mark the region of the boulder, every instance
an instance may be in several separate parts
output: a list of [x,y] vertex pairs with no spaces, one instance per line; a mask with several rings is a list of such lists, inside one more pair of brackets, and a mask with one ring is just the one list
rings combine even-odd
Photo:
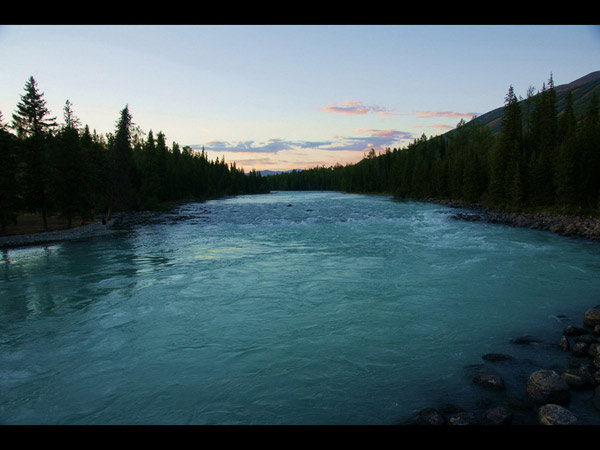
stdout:
[[597,343],[597,339],[591,334],[585,334],[587,335],[583,335],[574,337],[574,342],[583,342],[588,344]]
[[573,355],[578,356],[586,356],[588,355],[588,351],[590,344],[586,342],[577,342],[573,345],[572,349]]
[[562,406],[555,404],[546,404],[539,408],[538,413],[538,420],[541,425],[577,425],[577,418],[567,409]]
[[514,344],[524,344],[539,343],[540,341],[536,338],[532,336],[528,335],[524,335],[526,336],[520,336],[516,338],[513,338],[510,342]]
[[584,314],[584,318],[583,320],[584,326],[594,329],[598,325],[600,325],[600,305],[595,307],[587,310]]
[[582,366],[577,372],[566,370],[561,373],[561,377],[571,389],[577,390],[581,390],[592,389],[594,386],[594,384],[591,372],[585,370],[586,366]]
[[564,334],[560,339],[558,343],[558,346],[564,351],[569,351],[571,347],[571,345],[569,340]]
[[579,369],[582,366],[589,365],[593,365],[593,364],[588,357],[573,357],[568,360],[568,366],[575,369]]
[[591,343],[588,349],[588,354],[593,358],[600,354],[600,343]]
[[491,390],[498,391],[504,390],[506,389],[504,381],[501,377],[494,375],[488,375],[482,374],[484,375],[476,375],[473,379],[474,384]]
[[566,327],[563,331],[563,335],[568,336],[579,336],[589,334],[590,332],[586,329],[570,325]]
[[511,411],[505,407],[499,406],[487,410],[484,414],[484,423],[491,425],[507,425],[511,423],[513,419],[513,415]]
[[531,401],[535,404],[541,405],[550,403],[557,404],[567,404],[570,400],[571,395],[568,384],[561,378],[559,374],[552,370],[540,370],[532,373],[529,378],[527,383],[526,392]]
[[445,425],[446,422],[443,416],[439,411],[434,408],[425,408],[419,412],[415,418],[415,423],[418,425],[429,425],[427,426],[436,425]]
[[448,425],[477,425],[479,423],[475,414],[468,412],[461,412],[448,417]]
[[482,359],[483,359],[490,362],[496,362],[512,360],[513,359],[511,356],[503,354],[495,353],[489,353],[484,355],[483,354]]

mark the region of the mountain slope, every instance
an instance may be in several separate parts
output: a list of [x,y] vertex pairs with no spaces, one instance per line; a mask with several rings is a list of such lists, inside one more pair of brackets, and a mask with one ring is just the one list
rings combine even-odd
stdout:
[[[566,84],[555,86],[556,98],[556,105],[557,115],[561,114],[566,104],[565,97],[568,91],[572,89],[575,115],[578,116],[584,111],[594,91],[600,96],[600,71],[595,71],[585,76]],[[476,117],[474,121],[480,122],[488,126],[495,133],[499,132],[504,109],[504,105],[491,111]],[[520,103],[524,112],[526,111],[524,104],[526,100],[522,100]]]

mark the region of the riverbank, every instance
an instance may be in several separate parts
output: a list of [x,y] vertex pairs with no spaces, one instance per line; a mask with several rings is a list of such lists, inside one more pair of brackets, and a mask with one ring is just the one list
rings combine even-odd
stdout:
[[508,212],[488,208],[479,204],[474,204],[453,200],[423,199],[421,201],[440,204],[463,210],[454,214],[451,218],[474,222],[481,221],[489,223],[506,225],[515,227],[552,232],[561,236],[579,238],[600,242],[600,217],[590,217],[559,215],[546,212],[539,213],[517,212]]
[[96,222],[62,230],[28,234],[22,234],[0,237],[0,249],[4,249],[27,246],[49,244],[64,241],[80,240],[111,235],[121,232],[120,228],[116,228],[113,219],[105,224],[100,222]]
[[177,207],[188,202],[203,202],[207,200],[190,198],[180,202],[166,202],[156,205],[154,209],[141,211],[129,211],[113,213],[111,217],[106,224],[102,223],[103,216],[99,216],[96,221],[68,228],[65,221],[54,217],[50,218],[52,231],[42,231],[41,216],[32,218],[27,216],[11,229],[9,234],[0,237],[0,249],[4,249],[35,245],[39,245],[98,237],[107,236],[131,230],[136,226],[145,225],[160,222],[185,220],[186,217],[176,214]]

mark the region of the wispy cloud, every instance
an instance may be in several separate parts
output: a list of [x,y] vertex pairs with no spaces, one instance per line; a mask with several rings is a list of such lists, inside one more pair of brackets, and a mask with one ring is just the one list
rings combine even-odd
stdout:
[[365,105],[357,101],[346,101],[339,104],[330,105],[319,109],[324,112],[329,113],[348,115],[365,115],[371,113],[379,115],[397,115],[397,114],[384,107],[376,105]]
[[357,136],[336,136],[330,141],[294,141],[275,138],[265,142],[245,141],[232,142],[220,141],[210,141],[203,145],[190,145],[192,149],[199,150],[203,148],[207,151],[218,152],[274,154],[285,151],[291,151],[306,150],[306,155],[313,151],[367,151],[372,148],[381,149],[394,146],[403,141],[415,139],[412,133],[403,131],[395,130],[356,129]]
[[[286,150],[301,148],[320,148],[331,144],[331,142],[313,141],[290,141],[276,138],[270,139],[265,142],[245,141],[230,142],[222,141],[213,141],[207,142],[204,146],[205,150],[220,152],[237,152],[260,153],[275,153]],[[192,145],[191,148],[198,150],[202,148],[202,145]]]
[[458,118],[470,118],[477,115],[477,113],[469,112],[471,113],[464,113],[448,111],[418,111],[413,114],[419,117],[435,117]]
[[424,125],[415,125],[414,128],[423,128],[432,129],[430,128],[445,130],[450,130],[455,128],[455,126],[450,125],[442,123],[436,123],[438,124]]
[[365,134],[368,136],[348,136],[342,137],[338,136],[339,143],[334,146],[329,146],[326,150],[341,150],[364,151],[372,148],[381,149],[393,146],[401,141],[414,139],[414,136],[409,132],[394,130],[376,130],[356,129],[356,133]]

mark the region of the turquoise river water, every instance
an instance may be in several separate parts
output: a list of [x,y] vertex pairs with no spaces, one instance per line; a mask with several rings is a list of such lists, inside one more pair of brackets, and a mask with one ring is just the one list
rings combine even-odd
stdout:
[[[600,245],[586,241],[563,238],[551,233],[451,219],[454,209],[434,204],[395,201],[389,197],[328,192],[278,192],[181,205],[177,210],[186,220],[165,220],[110,237],[4,250],[0,262],[0,424],[404,424],[424,407],[454,404],[469,409],[486,402],[500,405],[508,396],[523,397],[525,380],[531,369],[561,367],[568,357],[554,346],[566,324],[581,326],[583,311],[600,303]],[[473,370],[494,370],[506,378],[506,393],[487,393],[471,383]],[[582,393],[573,402],[582,423],[600,423],[599,414],[587,409],[590,393]],[[508,353],[516,359],[512,363],[491,365],[480,358],[484,353]],[[521,347],[510,343],[511,338],[528,334],[542,342]]]

